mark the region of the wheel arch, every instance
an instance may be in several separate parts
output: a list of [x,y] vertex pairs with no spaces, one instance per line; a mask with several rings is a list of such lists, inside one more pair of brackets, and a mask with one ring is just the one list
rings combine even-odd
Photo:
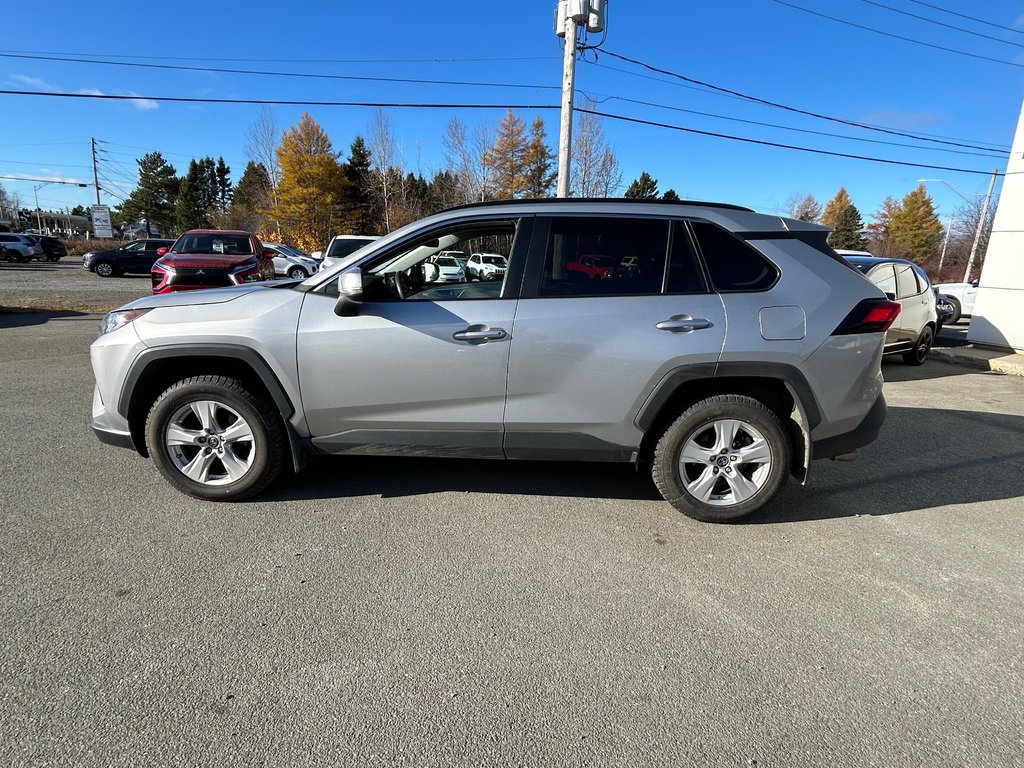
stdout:
[[126,376],[118,402],[118,411],[128,422],[133,444],[141,455],[148,456],[145,438],[146,418],[153,403],[161,393],[176,382],[195,375],[221,375],[240,380],[246,387],[269,398],[276,406],[286,430],[296,471],[305,463],[305,451],[289,420],[297,410],[275,373],[259,353],[249,348],[235,345],[182,345],[147,348],[137,357]]
[[707,397],[725,394],[746,395],[759,401],[775,413],[786,427],[792,450],[791,473],[805,483],[811,458],[810,432],[821,420],[817,404],[809,385],[800,371],[792,366],[780,363],[721,363],[715,366],[688,366],[669,373],[655,388],[636,416],[635,423],[643,432],[639,455],[639,461],[649,461],[660,435],[679,414],[691,405]]

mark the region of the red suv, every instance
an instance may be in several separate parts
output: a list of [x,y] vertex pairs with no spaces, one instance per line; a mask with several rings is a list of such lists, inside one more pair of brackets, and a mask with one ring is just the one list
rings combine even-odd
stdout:
[[154,295],[175,291],[238,285],[250,282],[274,279],[273,252],[265,249],[262,243],[252,234],[244,231],[212,230],[191,230],[181,235],[169,249],[158,249],[159,258],[153,265],[151,272]]

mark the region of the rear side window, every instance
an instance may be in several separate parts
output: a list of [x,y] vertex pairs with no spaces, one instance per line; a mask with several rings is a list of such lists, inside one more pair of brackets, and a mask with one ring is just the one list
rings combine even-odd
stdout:
[[896,264],[895,266],[900,298],[916,295],[923,290],[919,288],[917,278],[911,265],[905,264]]
[[668,243],[669,222],[665,220],[600,217],[555,217],[550,220],[550,228],[546,248],[540,296],[629,295],[644,295],[661,293]]
[[710,276],[714,289],[721,292],[760,291],[770,289],[778,277],[777,269],[760,253],[722,228],[707,222],[695,221],[691,224]]
[[677,221],[674,225],[672,241],[672,250],[667,285],[667,292],[671,294],[702,293],[707,292],[707,284],[685,223]]
[[868,276],[870,280],[884,292],[896,296],[897,294],[897,286],[892,264],[885,264],[870,272]]

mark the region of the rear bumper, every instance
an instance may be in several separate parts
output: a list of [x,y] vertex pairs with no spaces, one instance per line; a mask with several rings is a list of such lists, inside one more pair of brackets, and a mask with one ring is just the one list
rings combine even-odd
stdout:
[[105,444],[132,450],[137,450],[130,433],[116,430],[93,421],[90,426],[98,439]]
[[880,393],[874,404],[859,425],[850,431],[813,442],[811,458],[816,459],[822,459],[831,458],[852,452],[873,442],[877,439],[887,414],[887,408],[884,395]]

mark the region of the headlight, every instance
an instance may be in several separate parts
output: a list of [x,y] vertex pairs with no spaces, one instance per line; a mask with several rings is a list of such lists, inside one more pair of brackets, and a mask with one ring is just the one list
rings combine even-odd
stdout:
[[114,331],[131,322],[149,312],[151,308],[143,309],[119,310],[107,314],[101,323],[100,336]]

